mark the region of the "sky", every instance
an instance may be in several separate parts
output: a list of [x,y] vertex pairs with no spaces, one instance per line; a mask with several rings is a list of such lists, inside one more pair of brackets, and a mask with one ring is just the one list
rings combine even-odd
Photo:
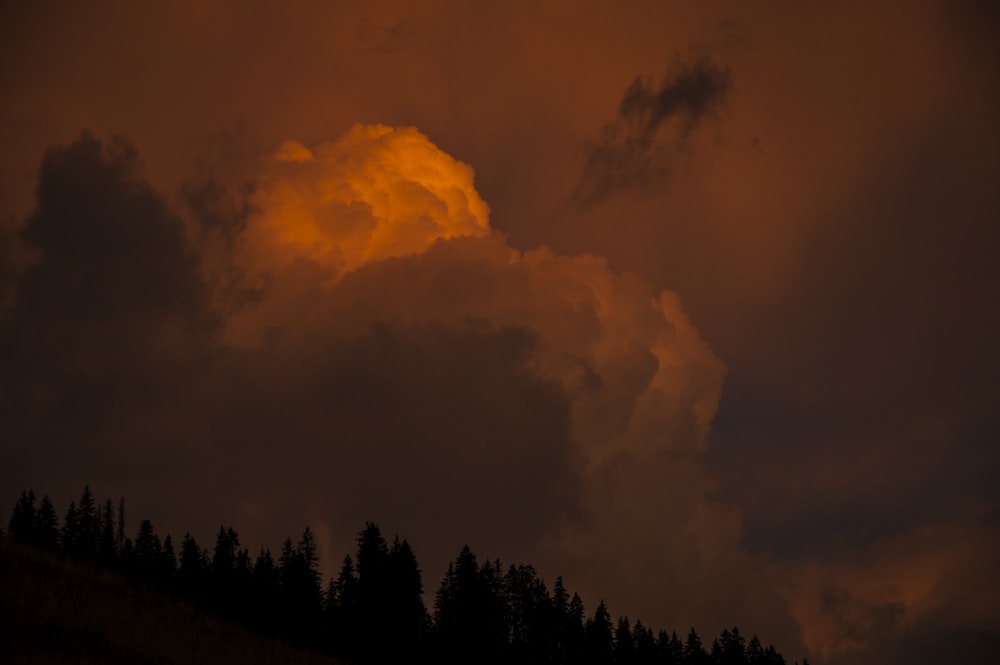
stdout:
[[428,605],[447,563],[466,543],[482,557],[534,564],[550,584],[560,574],[591,610],[604,598],[612,613],[683,633],[692,625],[706,638],[734,625],[775,645],[788,659],[824,663],[993,663],[1000,619],[999,416],[1000,248],[1000,45],[997,10],[985,1],[831,2],[189,2],[5,3],[0,13],[0,495],[4,515],[22,489],[34,488],[64,507],[88,483],[98,496],[127,496],[130,521],[150,517],[161,533],[190,531],[206,546],[221,523],[234,526],[252,552],[313,527],[330,573],[368,519],[410,541],[422,566]]

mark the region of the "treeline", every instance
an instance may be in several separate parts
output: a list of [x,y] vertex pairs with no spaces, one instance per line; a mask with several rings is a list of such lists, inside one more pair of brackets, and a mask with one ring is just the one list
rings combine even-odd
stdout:
[[323,586],[315,537],[308,525],[298,539],[286,538],[276,558],[267,547],[252,556],[233,528],[220,526],[213,549],[202,548],[188,532],[177,547],[169,534],[161,540],[150,520],[141,520],[133,538],[126,535],[125,500],[97,502],[88,486],[77,501],[71,502],[61,523],[47,495],[38,500],[34,491],[23,491],[12,511],[6,537],[122,571],[140,583],[155,586],[189,599],[207,611],[243,622],[258,632],[282,635],[310,648],[330,652],[351,663],[376,663],[405,658],[444,663],[542,663],[576,665],[785,665],[785,660],[770,644],[765,648],[755,635],[748,642],[736,627],[725,630],[706,647],[693,627],[683,638],[622,617],[614,621],[603,600],[588,617],[579,594],[569,592],[558,577],[550,590],[531,565],[503,566],[499,560],[480,561],[468,546],[451,562],[435,594],[432,612],[424,605],[421,569],[407,541],[395,537],[390,544],[375,524],[368,522],[356,538],[356,554],[345,556],[337,576]]

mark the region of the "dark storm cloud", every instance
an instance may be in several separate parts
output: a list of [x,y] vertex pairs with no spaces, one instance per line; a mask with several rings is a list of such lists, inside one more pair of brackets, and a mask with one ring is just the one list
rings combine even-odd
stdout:
[[274,532],[282,522],[295,524],[304,519],[336,533],[332,547],[344,548],[351,532],[370,519],[411,538],[428,567],[428,588],[433,588],[439,569],[462,542],[503,557],[530,550],[534,542],[580,513],[577,468],[568,435],[569,407],[559,388],[532,376],[525,365],[535,341],[521,328],[492,329],[484,324],[400,326],[377,322],[361,334],[283,337],[251,358],[232,356],[211,383],[227,388],[207,397],[212,413],[206,421],[224,456],[238,460],[235,472],[248,489],[236,501],[269,502],[267,519],[252,517],[245,527],[255,532]]
[[[573,201],[577,206],[585,208],[601,202],[616,193],[627,189],[642,190],[659,185],[669,177],[676,152],[682,148],[688,136],[707,117],[711,117],[725,102],[731,87],[731,71],[706,57],[690,62],[677,61],[672,72],[657,88],[637,76],[626,91],[619,105],[619,118],[604,128],[602,140],[589,148],[583,172],[573,194]],[[668,129],[673,129],[673,135],[665,135]]]
[[0,406],[4,414],[3,446],[18,463],[5,467],[4,486],[22,484],[25,478],[15,476],[19,463],[40,473],[40,466],[51,465],[53,476],[87,474],[112,461],[107,456],[122,443],[106,434],[133,420],[151,404],[170,395],[170,385],[181,378],[202,353],[216,326],[207,310],[208,292],[201,280],[198,261],[186,244],[181,220],[170,212],[161,197],[139,176],[135,149],[120,139],[108,145],[86,133],[71,146],[50,148],[38,173],[38,207],[24,225],[21,236],[36,256],[17,281],[13,304],[0,321],[3,352],[0,356]]

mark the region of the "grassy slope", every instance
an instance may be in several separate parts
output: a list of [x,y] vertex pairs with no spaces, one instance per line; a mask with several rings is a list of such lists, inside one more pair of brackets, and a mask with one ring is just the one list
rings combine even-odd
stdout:
[[303,650],[274,637],[259,635],[238,624],[221,620],[197,610],[194,606],[158,590],[138,587],[121,574],[7,541],[0,542],[0,662],[15,664],[179,664],[273,663],[309,665],[334,663],[333,658]]

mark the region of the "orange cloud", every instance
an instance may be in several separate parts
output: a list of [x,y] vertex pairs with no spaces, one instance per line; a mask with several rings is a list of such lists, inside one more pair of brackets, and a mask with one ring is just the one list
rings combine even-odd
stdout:
[[442,152],[414,128],[392,128],[382,125],[357,125],[336,141],[308,148],[294,141],[285,141],[265,169],[255,203],[262,211],[249,241],[291,257],[308,257],[343,274],[367,263],[421,252],[437,240],[463,236],[483,236],[489,232],[489,210],[473,186],[473,169]]
[[[253,274],[269,274],[270,284],[260,304],[229,319],[229,341],[245,348],[275,348],[289,367],[318,366],[327,345],[344,348],[382,325],[389,331],[435,330],[439,337],[463,330],[522,330],[530,342],[519,371],[553,388],[568,407],[568,462],[582,494],[578,504],[588,515],[583,521],[563,520],[530,545],[535,556],[560,571],[575,571],[583,589],[655,620],[667,609],[640,585],[620,585],[613,575],[593,571],[633,571],[618,561],[620,543],[630,542],[637,562],[674,597],[695,598],[710,569],[733,563],[721,544],[739,541],[739,515],[704,502],[713,485],[698,463],[719,401],[725,369],[689,320],[676,293],[657,291],[635,274],[615,272],[597,255],[561,256],[545,247],[523,252],[510,248],[505,236],[489,229],[488,209],[473,187],[473,170],[442,152],[417,130],[357,125],[339,140],[309,147],[287,142],[268,164],[238,259]],[[440,394],[442,412],[421,416],[441,419],[452,397]],[[714,553],[702,572],[697,553],[706,548]],[[659,564],[665,556],[681,563],[665,572]],[[483,400],[504,400],[487,388]],[[653,523],[643,519],[651,509],[658,511]],[[473,395],[483,387],[466,386]]]

